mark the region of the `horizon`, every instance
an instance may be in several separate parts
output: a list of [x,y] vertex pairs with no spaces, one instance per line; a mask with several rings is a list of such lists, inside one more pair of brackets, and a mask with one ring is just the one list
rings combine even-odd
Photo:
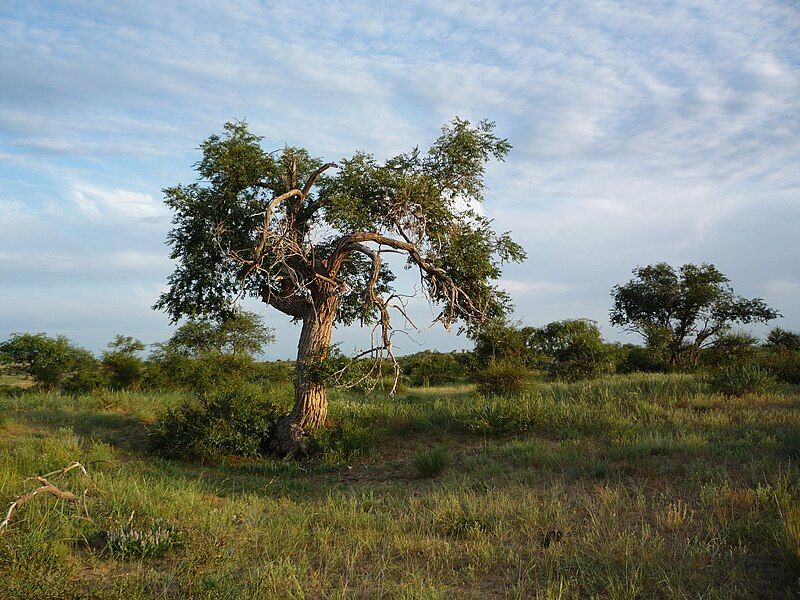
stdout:
[[[506,161],[489,166],[484,212],[527,249],[527,262],[506,266],[501,283],[517,307],[512,320],[535,326],[572,317],[596,320],[606,341],[640,341],[608,324],[612,285],[628,282],[635,267],[658,262],[716,264],[740,295],[763,298],[785,316],[764,327],[744,327],[762,337],[769,327],[800,330],[800,67],[800,9],[782,2],[641,5],[637,4],[418,3],[388,8],[362,4],[315,3],[303,13],[254,3],[196,3],[190,11],[145,2],[125,9],[93,2],[74,6],[32,2],[21,8],[0,8],[0,77],[3,83],[0,116],[0,340],[15,332],[61,334],[97,353],[119,332],[151,344],[171,337],[168,315],[151,309],[173,268],[165,241],[171,223],[160,189],[194,180],[199,144],[231,120],[245,117],[268,149],[296,144],[329,161],[363,150],[383,158],[429,144],[451,118],[490,119],[513,147]],[[298,333],[285,315],[247,301],[277,333],[264,357],[293,360]],[[398,345],[398,354],[471,348],[472,342],[435,326]],[[333,339],[346,351],[368,344],[367,330],[339,327]],[[424,330],[434,314],[422,299],[412,304],[412,315]]]

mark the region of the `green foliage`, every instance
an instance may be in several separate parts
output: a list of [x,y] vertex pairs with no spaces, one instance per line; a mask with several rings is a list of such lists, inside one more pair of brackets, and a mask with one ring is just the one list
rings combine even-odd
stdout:
[[58,387],[69,373],[93,365],[96,361],[90,352],[74,345],[64,336],[49,337],[45,334],[15,333],[7,340],[0,344],[0,352],[5,356],[5,360],[12,364],[17,370],[32,377],[40,387],[49,388]]
[[478,391],[484,395],[513,396],[523,391],[532,374],[528,368],[516,362],[506,360],[493,362],[473,375],[478,387]]
[[603,342],[597,325],[592,321],[585,319],[571,319],[552,323],[534,331],[530,343],[550,379],[565,381],[574,381],[594,378],[610,372],[613,365],[611,355]]
[[87,394],[100,389],[109,387],[109,379],[98,363],[88,363],[80,366],[63,380],[62,388],[65,393],[74,395]]
[[[165,189],[166,203],[174,212],[174,226],[167,240],[179,265],[169,279],[169,288],[155,306],[168,312],[173,319],[200,314],[218,317],[230,313],[233,300],[242,294],[255,297],[298,319],[309,305],[308,293],[320,293],[316,283],[305,289],[287,280],[284,260],[288,253],[296,257],[293,268],[302,278],[314,273],[336,251],[346,250],[342,269],[326,276],[335,278],[344,292],[335,318],[340,322],[372,321],[377,313],[370,293],[372,262],[352,245],[339,246],[343,236],[362,232],[391,238],[401,245],[412,239],[416,251],[403,250],[411,263],[428,265],[422,272],[422,287],[429,298],[443,306],[443,321],[464,320],[467,324],[502,312],[509,298],[493,284],[504,261],[523,259],[524,251],[506,235],[493,232],[490,221],[469,207],[483,200],[485,165],[492,159],[503,160],[511,145],[494,134],[494,125],[488,120],[473,124],[457,118],[448,125],[426,154],[416,149],[381,162],[363,152],[329,166],[302,149],[287,147],[277,154],[266,152],[244,122],[228,123],[222,136],[213,135],[201,145],[203,156],[197,166],[201,179],[198,183]],[[389,296],[393,277],[386,264],[378,270],[375,292]],[[259,245],[265,226],[272,231],[285,230],[287,235],[266,239],[266,245]],[[289,196],[264,213],[271,200],[291,192]],[[445,283],[457,286],[463,293],[453,296]],[[338,171],[327,170],[317,177],[322,167],[338,166]],[[304,248],[303,257],[296,254],[297,247]],[[246,267],[258,263],[258,270]]]
[[413,462],[414,466],[420,475],[425,478],[431,478],[437,476],[445,469],[449,462],[449,456],[446,448],[441,446],[432,449],[420,452],[414,457]]
[[402,370],[410,385],[421,387],[436,386],[461,382],[468,378],[468,363],[470,356],[465,353],[445,353],[433,351],[425,351],[403,357],[399,360]]
[[[148,361],[144,381],[145,386],[152,389],[183,389],[201,393],[205,390],[221,386],[232,386],[271,381],[268,374],[277,372],[276,368],[264,367],[248,356],[234,355],[202,354],[198,359],[173,352],[170,347],[159,349]],[[286,376],[281,372],[281,378]]]
[[764,346],[770,349],[779,351],[800,352],[800,332],[795,332],[786,330],[779,327],[775,327],[768,333]]
[[133,390],[138,388],[144,376],[145,363],[138,355],[146,348],[142,342],[130,336],[117,335],[113,341],[109,343],[108,348],[102,355],[102,362],[108,377],[108,385],[113,389],[124,390]]
[[781,351],[777,352],[768,352],[760,355],[758,362],[763,368],[769,371],[780,381],[791,384],[800,385],[800,351]]
[[639,372],[646,373],[665,373],[671,370],[670,365],[662,353],[655,349],[638,346],[631,344],[625,344],[612,349],[616,365],[616,372],[622,374],[627,374]]
[[208,354],[244,356],[253,357],[262,353],[265,346],[274,341],[274,333],[264,323],[261,315],[241,310],[237,310],[217,319],[205,317],[191,317],[177,329],[167,344],[170,351],[194,358]]
[[365,454],[376,444],[376,433],[374,425],[349,415],[347,417],[337,419],[323,427],[317,428],[311,432],[308,447],[312,457],[338,462],[347,461]]
[[243,386],[239,385],[210,390],[201,395],[196,401],[188,402],[167,411],[150,433],[151,445],[155,452],[168,458],[195,459],[206,461],[217,461],[228,456],[255,456],[260,453],[276,421],[287,409],[288,401],[275,390],[268,395],[264,389],[254,385]]
[[722,334],[728,332],[734,323],[744,324],[769,321],[779,316],[778,312],[771,308],[760,298],[748,299],[735,295],[727,277],[710,264],[695,265],[686,264],[677,271],[665,262],[633,270],[635,277],[624,285],[613,287],[614,304],[611,311],[611,323],[642,335],[649,347],[661,351],[672,365],[696,365],[701,349],[709,346]]
[[537,357],[532,348],[533,337],[535,333],[535,328],[515,326],[503,320],[491,320],[474,333],[475,348],[473,353],[476,369],[484,368],[495,362],[511,362],[532,367],[536,362]]
[[754,362],[758,352],[758,338],[746,332],[726,332],[717,336],[712,346],[701,354],[702,363],[717,367],[728,365],[737,365]]
[[774,391],[778,385],[775,376],[764,368],[754,364],[744,364],[724,368],[711,376],[709,380],[710,389],[714,392],[721,393],[726,396],[743,396],[749,394],[763,395]]

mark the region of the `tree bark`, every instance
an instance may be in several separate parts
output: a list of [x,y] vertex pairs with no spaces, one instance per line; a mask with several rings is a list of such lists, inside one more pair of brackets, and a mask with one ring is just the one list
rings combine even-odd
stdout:
[[329,296],[320,301],[313,302],[311,308],[304,313],[295,369],[295,401],[292,411],[277,422],[269,443],[269,451],[273,454],[279,456],[307,457],[308,451],[304,441],[307,432],[325,424],[328,407],[327,391],[319,369],[320,362],[328,358],[334,321],[337,307],[337,300],[335,296]]

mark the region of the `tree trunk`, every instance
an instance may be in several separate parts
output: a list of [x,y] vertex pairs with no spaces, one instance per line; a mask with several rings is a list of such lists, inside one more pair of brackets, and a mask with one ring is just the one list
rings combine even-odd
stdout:
[[289,456],[304,457],[308,454],[304,439],[308,431],[325,423],[327,417],[328,401],[325,383],[320,379],[319,362],[328,358],[336,309],[336,298],[330,298],[316,304],[316,310],[310,310],[304,315],[295,368],[295,401],[292,411],[280,419],[276,425],[269,443],[269,449],[271,453],[281,457]]

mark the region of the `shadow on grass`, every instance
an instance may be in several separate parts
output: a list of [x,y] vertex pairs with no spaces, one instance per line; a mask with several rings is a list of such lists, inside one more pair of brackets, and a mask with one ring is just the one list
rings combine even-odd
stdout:
[[78,436],[102,442],[128,452],[145,453],[148,447],[147,432],[149,425],[132,415],[106,412],[78,411],[67,411],[55,409],[49,409],[45,411],[41,410],[26,411],[16,415],[18,419],[31,425],[55,429],[63,427],[70,427]]

